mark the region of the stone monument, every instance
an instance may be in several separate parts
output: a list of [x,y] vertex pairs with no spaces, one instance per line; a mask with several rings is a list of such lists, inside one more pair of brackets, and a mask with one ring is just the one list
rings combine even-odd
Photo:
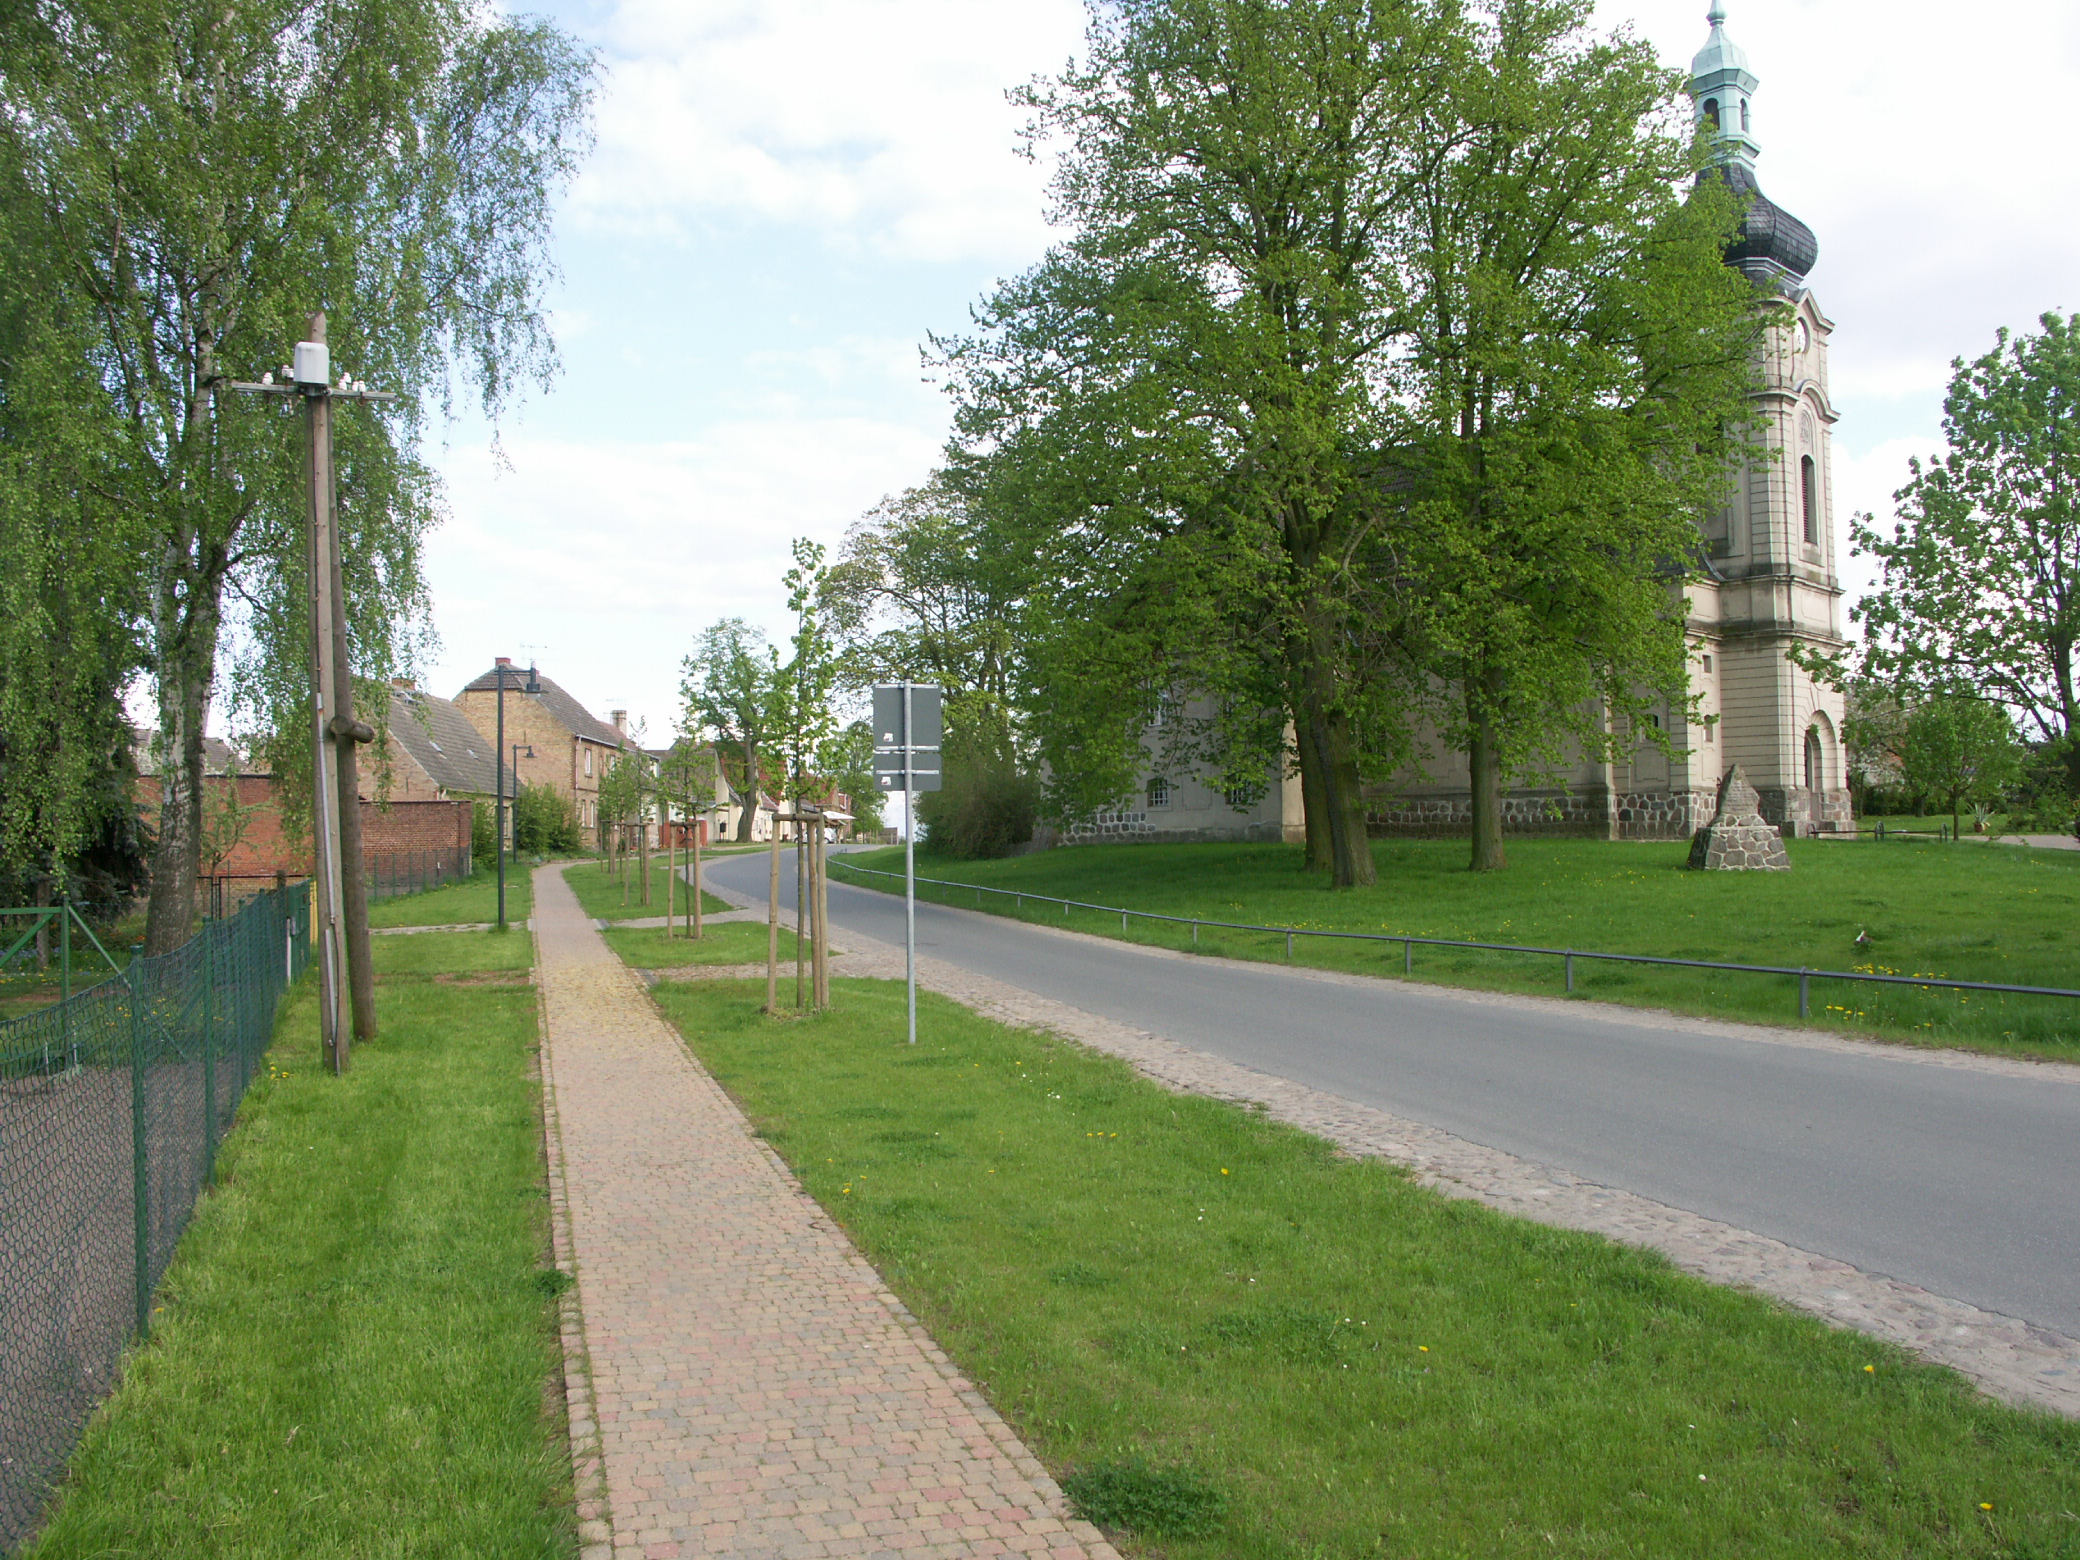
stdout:
[[1779,831],[1760,816],[1758,794],[1745,776],[1739,763],[1726,772],[1719,789],[1715,814],[1710,823],[1694,834],[1688,866],[1700,870],[1790,870],[1790,863]]

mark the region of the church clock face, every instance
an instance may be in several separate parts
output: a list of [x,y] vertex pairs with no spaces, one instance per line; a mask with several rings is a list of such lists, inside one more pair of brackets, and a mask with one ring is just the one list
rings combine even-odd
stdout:
[[1802,317],[1795,322],[1793,337],[1794,353],[1802,354],[1807,351],[1811,343],[1811,336],[1808,322]]

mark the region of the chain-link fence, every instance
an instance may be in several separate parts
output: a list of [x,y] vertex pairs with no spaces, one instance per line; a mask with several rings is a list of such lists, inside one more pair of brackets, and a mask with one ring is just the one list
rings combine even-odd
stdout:
[[368,897],[373,900],[412,894],[464,880],[473,875],[472,857],[468,849],[446,848],[425,849],[370,853],[366,858],[365,880]]
[[201,935],[165,956],[133,959],[124,972],[51,1006],[0,1025],[0,1552],[30,1533],[86,1419],[112,1384],[122,1349],[133,1331],[149,1331],[151,1294],[212,1171],[217,1145],[269,1043],[279,999],[309,960],[309,895],[303,884],[256,894],[228,919],[208,921]]

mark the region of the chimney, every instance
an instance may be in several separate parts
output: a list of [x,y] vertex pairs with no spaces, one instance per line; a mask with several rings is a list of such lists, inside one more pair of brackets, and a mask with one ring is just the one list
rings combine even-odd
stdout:
[[506,656],[499,656],[495,658],[495,665],[502,667],[509,667],[513,664],[511,658]]
[[612,722],[618,734],[626,736],[628,727],[628,711],[624,709],[618,709],[611,712]]

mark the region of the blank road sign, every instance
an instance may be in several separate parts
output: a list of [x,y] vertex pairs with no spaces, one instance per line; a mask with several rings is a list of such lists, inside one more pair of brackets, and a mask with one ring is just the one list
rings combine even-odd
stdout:
[[876,685],[873,690],[873,722],[875,748],[939,749],[942,739],[942,689],[935,685],[913,684],[908,687],[912,730],[904,729],[904,685]]

